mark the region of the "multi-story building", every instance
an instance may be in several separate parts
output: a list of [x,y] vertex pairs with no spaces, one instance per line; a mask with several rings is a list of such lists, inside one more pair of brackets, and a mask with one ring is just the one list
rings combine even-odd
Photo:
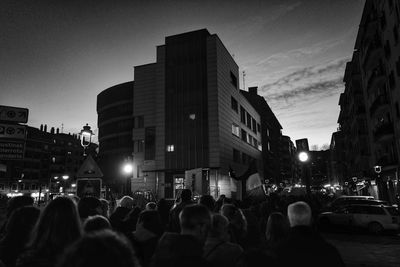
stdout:
[[[399,164],[400,114],[399,104],[400,100],[400,51],[399,46],[400,2],[391,0],[380,1],[376,0],[366,0],[357,37],[352,60],[347,66],[345,76],[346,88],[340,99],[341,112],[339,118],[340,128],[344,135],[346,160],[347,179],[353,175],[359,177],[363,175],[368,176],[374,179],[378,176],[374,171],[374,166],[382,166],[382,171],[376,181],[381,197],[394,202],[396,191],[397,176]],[[357,129],[361,129],[362,134],[356,134]],[[361,108],[359,116],[355,113]],[[360,107],[365,106],[365,111]]]
[[132,160],[133,146],[132,136],[133,120],[133,100],[134,82],[132,81],[113,86],[101,92],[97,97],[98,129],[99,127],[99,149],[98,162],[104,175],[103,182],[112,188],[114,192],[122,192],[127,179],[133,175],[123,173],[123,165]]
[[[159,196],[169,198],[174,197],[178,189],[182,188],[185,179],[189,175],[195,188],[201,183],[204,190],[194,188],[195,193],[234,196],[241,193],[241,184],[234,181],[228,175],[230,166],[238,174],[245,172],[250,161],[254,159],[258,162],[258,169],[262,176],[261,129],[256,127],[260,124],[260,116],[240,92],[238,80],[239,72],[237,64],[216,34],[211,34],[205,29],[167,37],[164,44],[157,47],[157,62],[135,67],[135,83],[133,103],[134,127],[133,131],[134,149],[134,159],[136,170],[133,188],[155,189]],[[202,174],[195,171],[202,168]],[[144,150],[140,145],[144,140]]]
[[280,137],[279,144],[280,147],[279,152],[280,164],[278,165],[280,169],[281,176],[281,180],[289,182],[291,184],[298,182],[299,178],[299,167],[297,163],[296,156],[296,148],[291,140],[292,139],[288,136],[283,135]]
[[330,151],[328,150],[322,150],[320,151],[310,151],[310,163],[311,175],[310,179],[311,185],[316,186],[322,186],[325,184],[329,183],[328,175],[328,171],[330,162]]
[[[131,114],[128,109],[120,116],[128,120],[132,115],[131,137],[128,124],[124,130],[124,138],[131,139],[131,148],[125,150],[126,155],[132,155],[133,167],[132,191],[151,191],[161,197],[174,198],[181,188],[190,187],[197,194],[211,194],[216,197],[221,194],[238,198],[242,192],[242,184],[232,179],[229,174],[232,170],[239,176],[246,171],[253,160],[257,163],[257,170],[261,177],[278,177],[273,165],[266,176],[263,171],[274,163],[265,164],[262,151],[270,149],[270,155],[266,158],[276,160],[274,153],[277,149],[274,141],[280,134],[281,126],[264,100],[252,89],[248,92],[241,92],[238,81],[239,69],[234,60],[217,35],[205,29],[166,37],[163,45],[157,46],[156,62],[134,67],[135,80],[131,87],[133,100]],[[110,147],[116,148],[117,141],[106,138],[103,127],[115,119],[112,115],[106,119],[99,119],[108,113],[105,108],[98,105],[100,156],[106,151],[104,143],[108,140]],[[258,112],[256,106],[252,104],[251,99],[259,103],[262,111]],[[112,128],[108,134],[115,135],[118,131]],[[128,105],[130,96],[126,95],[124,105]],[[118,107],[117,99],[112,105]],[[99,166],[104,169],[103,164]]]
[[342,131],[337,131],[332,134],[330,146],[330,165],[328,177],[331,184],[344,184],[344,177],[346,177],[344,167],[345,165],[344,146],[343,134]]
[[[291,171],[282,173],[281,170],[280,142],[282,134],[281,131],[282,127],[275,115],[264,98],[257,93],[257,87],[249,87],[247,91],[242,90],[240,91],[261,116],[261,125],[257,125],[258,128],[261,127],[262,150],[264,173],[264,179],[267,179],[272,182],[278,184],[283,180],[289,178],[293,178],[293,174]],[[289,147],[288,152],[293,154],[293,147]]]
[[[6,161],[6,172],[0,172],[0,192],[13,195],[16,194],[30,193],[37,199],[40,190],[44,196],[46,192],[54,193],[65,192],[74,182],[76,178],[76,174],[84,159],[83,150],[81,146],[79,137],[74,134],[70,134],[60,133],[59,129],[51,128],[49,133],[47,130],[47,125],[41,125],[40,129],[27,126],[27,136],[25,148],[24,160],[12,160]],[[91,143],[87,149],[87,153],[95,156],[97,145]],[[68,179],[62,179],[63,176]]]

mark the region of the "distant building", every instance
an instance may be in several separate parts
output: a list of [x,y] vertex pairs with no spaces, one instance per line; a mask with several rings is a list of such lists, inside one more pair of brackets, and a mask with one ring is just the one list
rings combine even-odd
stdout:
[[270,182],[279,183],[284,179],[291,178],[293,174],[289,172],[282,173],[280,167],[281,163],[280,150],[281,133],[282,127],[275,115],[264,98],[257,93],[257,87],[250,87],[248,91],[240,91],[261,116],[261,125],[257,125],[258,128],[261,127],[262,148],[262,152],[264,172],[264,179],[268,179]]
[[298,162],[296,158],[296,148],[291,140],[289,136],[281,135],[279,142],[279,154],[280,162],[279,166],[280,170],[281,181],[287,181],[291,184],[298,182],[300,177],[299,168]]
[[123,165],[132,160],[133,146],[132,136],[133,122],[133,98],[134,82],[132,81],[113,86],[101,92],[97,97],[98,129],[99,127],[99,149],[98,162],[104,175],[103,182],[112,187],[114,192],[118,192],[122,193],[123,187],[126,183],[126,180],[133,176],[123,172]]
[[[399,159],[400,151],[400,110],[399,106],[400,98],[400,52],[399,45],[400,5],[399,1],[387,0],[366,0],[358,32],[352,61],[347,64],[345,74],[346,90],[341,94],[340,101],[341,111],[338,120],[343,137],[345,158],[344,163],[345,180],[350,181],[354,177],[371,180],[371,185],[377,185],[381,198],[395,202],[394,196],[400,193],[397,179],[400,163]],[[373,166],[382,166],[382,171],[378,180]]]
[[[47,192],[56,193],[72,191],[71,184],[73,184],[76,178],[76,174],[83,161],[83,150],[78,135],[61,133],[58,129],[51,128],[49,133],[47,130],[47,125],[41,125],[40,129],[27,126],[27,137],[25,149],[25,156],[23,160],[14,160],[6,161],[6,172],[0,172],[0,193],[12,195],[27,193],[33,195],[37,199],[40,191],[43,195],[43,199],[48,196]],[[97,145],[91,143],[86,151],[95,157]],[[63,176],[69,178],[64,181]]]
[[331,184],[335,184],[339,183],[339,184],[343,185],[346,177],[347,177],[347,173],[345,172],[345,168],[344,143],[342,131],[337,131],[332,134],[330,146],[330,164],[328,177]]
[[330,161],[330,151],[328,150],[322,150],[320,151],[310,151],[310,164],[309,164],[311,171],[311,179],[310,181],[312,186],[322,186],[330,182],[328,178],[328,173]]

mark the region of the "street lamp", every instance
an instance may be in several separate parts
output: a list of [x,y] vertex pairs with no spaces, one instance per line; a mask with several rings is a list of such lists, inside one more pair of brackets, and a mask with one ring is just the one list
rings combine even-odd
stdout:
[[298,157],[300,161],[300,162],[304,163],[308,161],[309,157],[308,153],[303,151],[304,152],[300,152],[298,156]]
[[123,167],[123,173],[127,174],[128,176],[127,181],[126,179],[125,189],[125,193],[126,195],[130,195],[131,191],[131,181],[130,174],[131,174],[133,178],[133,164],[131,163],[125,163]]
[[86,156],[86,148],[90,145],[91,141],[91,138],[94,134],[91,128],[87,123],[83,128],[80,133],[81,143],[81,144],[84,149],[83,157],[84,156]]

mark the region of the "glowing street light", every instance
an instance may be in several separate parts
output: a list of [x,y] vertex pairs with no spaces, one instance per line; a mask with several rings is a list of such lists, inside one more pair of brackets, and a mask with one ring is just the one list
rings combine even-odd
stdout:
[[127,174],[133,173],[133,165],[130,163],[126,163],[123,167],[123,171],[126,175]]
[[298,156],[298,157],[301,163],[302,161],[303,163],[308,161],[309,158],[308,153],[303,151],[304,152],[300,152]]
[[69,176],[67,175],[63,175],[62,178],[64,180],[68,180],[69,178]]
[[82,155],[86,156],[86,148],[90,145],[91,141],[91,138],[94,134],[91,128],[87,123],[83,128],[80,133],[81,140],[81,144],[84,149],[84,154]]

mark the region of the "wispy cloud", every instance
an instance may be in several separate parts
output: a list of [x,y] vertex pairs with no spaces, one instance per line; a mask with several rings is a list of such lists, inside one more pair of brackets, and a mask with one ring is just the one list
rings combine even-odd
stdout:
[[296,105],[311,101],[311,102],[319,99],[337,94],[339,90],[343,88],[343,84],[342,80],[345,64],[349,59],[348,57],[330,61],[324,64],[321,64],[309,67],[301,68],[282,77],[271,83],[265,84],[260,87],[260,94],[264,96],[270,103],[278,109],[291,108]]

